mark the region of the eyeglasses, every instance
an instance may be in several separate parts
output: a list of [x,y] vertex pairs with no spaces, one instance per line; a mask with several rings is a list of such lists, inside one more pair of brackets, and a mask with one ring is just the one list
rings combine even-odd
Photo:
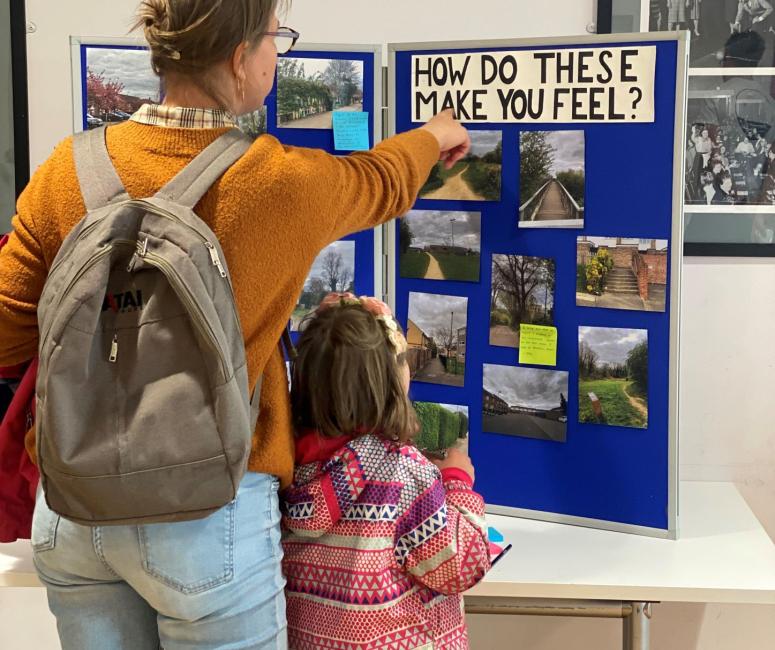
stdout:
[[284,55],[291,51],[297,42],[300,36],[300,33],[288,27],[280,26],[277,31],[269,32],[264,32],[263,35],[275,37],[275,46],[279,55]]

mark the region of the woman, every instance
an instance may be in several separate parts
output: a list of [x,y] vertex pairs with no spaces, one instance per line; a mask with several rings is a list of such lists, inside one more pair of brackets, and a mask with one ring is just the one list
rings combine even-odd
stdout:
[[686,22],[686,18],[687,0],[668,0],[668,22],[670,31],[678,29]]
[[736,19],[736,27],[740,30],[750,30],[762,33],[773,31],[771,16],[773,12],[773,5],[767,0],[741,0],[739,4]]
[[[285,363],[278,343],[315,256],[328,244],[348,234],[376,226],[409,210],[434,164],[441,158],[450,166],[466,154],[471,144],[466,131],[446,113],[421,128],[389,139],[370,152],[340,158],[315,150],[286,147],[270,136],[259,137],[247,153],[212,187],[197,207],[197,214],[215,231],[227,258],[246,346],[250,389],[264,376],[259,419],[246,476],[234,503],[207,518],[191,522],[88,528],[57,517],[38,497],[32,531],[35,563],[57,621],[63,650],[112,650],[173,648],[285,648],[286,632],[277,490],[293,480],[293,441]],[[109,154],[129,194],[134,197],[152,196],[203,149],[234,125],[234,116],[259,109],[273,84],[278,50],[287,51],[298,35],[277,25],[277,0],[145,0],[139,10],[139,21],[150,46],[153,68],[162,76],[167,95],[163,106],[144,106],[129,121],[106,131]],[[46,275],[64,237],[86,213],[75,175],[71,139],[66,139],[42,165],[19,200],[12,236],[0,255],[0,367],[33,358],[38,342],[36,307]]]

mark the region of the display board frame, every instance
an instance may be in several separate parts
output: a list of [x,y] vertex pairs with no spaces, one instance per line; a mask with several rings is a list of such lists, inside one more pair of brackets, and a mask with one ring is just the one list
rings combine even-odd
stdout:
[[[370,88],[373,99],[372,128],[370,132],[373,147],[384,138],[384,83],[383,50],[381,45],[369,44],[351,44],[307,43],[297,44],[288,56],[322,53],[341,54],[352,53],[374,57],[373,72],[373,83]],[[135,50],[147,50],[147,44],[143,39],[128,37],[92,37],[72,36],[70,40],[71,58],[73,125],[73,133],[84,130],[85,67],[84,48],[90,47]],[[385,263],[383,230],[381,226],[372,230],[373,236],[373,264],[366,264],[367,268],[373,266],[373,288],[364,292],[383,295],[385,288]],[[283,129],[267,125],[267,132],[284,141],[281,136]],[[276,101],[276,83],[266,101],[267,105]],[[342,239],[346,241],[360,238],[364,233],[356,233]],[[267,107],[267,116],[273,114]],[[366,286],[371,287],[372,283],[367,281]],[[356,257],[356,266],[361,266]]]
[[[625,34],[570,37],[388,44],[388,135],[396,134],[398,96],[396,87],[397,57],[400,53],[455,52],[498,50],[513,48],[561,48],[670,42],[676,43],[675,95],[673,139],[671,239],[669,253],[670,279],[669,326],[669,381],[667,415],[666,501],[664,505],[666,515],[664,527],[626,523],[599,518],[488,503],[488,512],[675,540],[678,535],[678,451],[680,304],[683,245],[682,212],[683,208],[683,183],[685,111],[687,91],[688,37],[682,33],[664,33],[660,34]],[[387,255],[391,261],[387,271],[389,303],[396,309],[398,275],[396,262],[398,255],[396,228],[387,228]],[[478,398],[469,399],[469,408],[475,408],[481,404],[481,386],[473,387],[480,392]],[[501,125],[491,124],[493,129]]]

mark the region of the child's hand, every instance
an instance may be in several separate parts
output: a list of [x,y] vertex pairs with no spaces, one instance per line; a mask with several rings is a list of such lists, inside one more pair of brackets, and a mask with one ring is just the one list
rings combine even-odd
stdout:
[[447,455],[445,459],[432,459],[432,462],[441,470],[449,468],[457,468],[465,471],[471,478],[473,482],[475,479],[475,469],[468,455],[458,449],[453,447],[447,451]]

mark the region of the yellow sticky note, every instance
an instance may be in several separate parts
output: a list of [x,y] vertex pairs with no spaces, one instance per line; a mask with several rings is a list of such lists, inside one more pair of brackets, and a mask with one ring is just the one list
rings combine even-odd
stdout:
[[556,366],[557,346],[557,327],[521,324],[520,329],[519,354],[519,363],[550,366]]

